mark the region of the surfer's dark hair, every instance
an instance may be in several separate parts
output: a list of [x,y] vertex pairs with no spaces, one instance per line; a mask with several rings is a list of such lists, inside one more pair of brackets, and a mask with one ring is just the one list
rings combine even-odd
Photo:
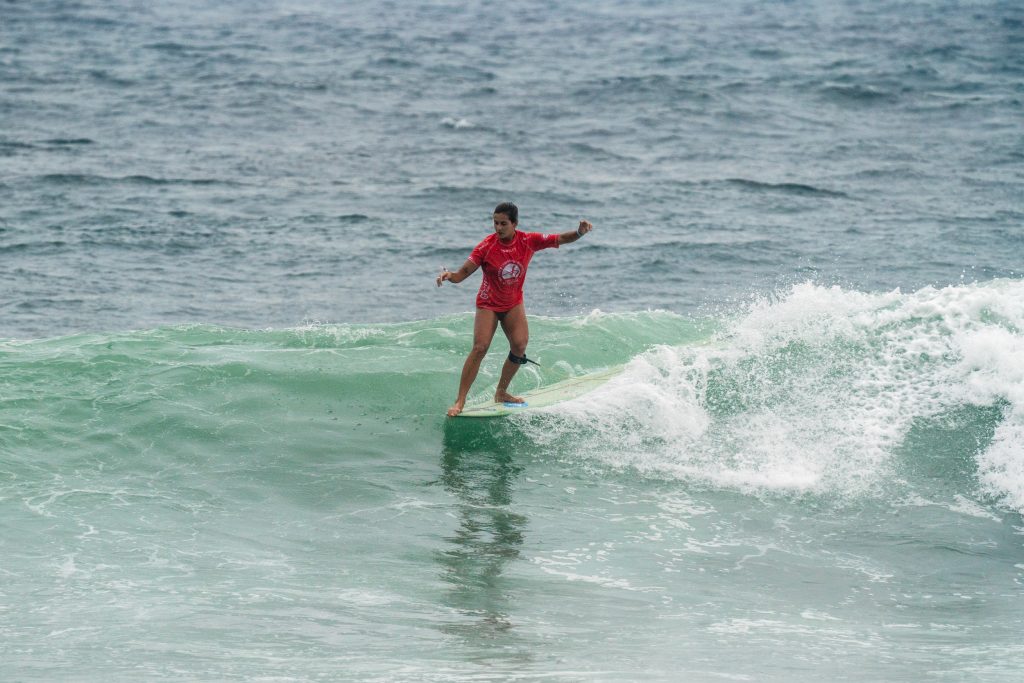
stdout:
[[508,202],[503,202],[496,206],[493,212],[495,214],[504,214],[508,216],[509,220],[513,223],[518,223],[518,208],[514,203]]

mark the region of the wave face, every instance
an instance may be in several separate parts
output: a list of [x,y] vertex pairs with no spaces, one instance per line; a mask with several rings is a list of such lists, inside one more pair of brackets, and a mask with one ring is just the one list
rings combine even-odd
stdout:
[[[870,294],[804,283],[720,317],[698,321],[663,312],[534,319],[532,352],[544,367],[523,369],[514,387],[522,390],[622,362],[624,373],[590,395],[521,421],[520,426],[535,448],[550,449],[657,476],[753,491],[774,491],[848,496],[905,494],[907,487],[936,486],[963,496],[979,492],[1020,512],[1024,505],[1024,283],[1006,280],[938,289]],[[64,468],[73,463],[113,457],[129,470],[144,458],[155,469],[189,451],[216,458],[258,452],[269,444],[303,443],[347,428],[344,449],[386,449],[390,446],[359,428],[380,418],[416,430],[413,420],[435,420],[449,401],[466,346],[471,317],[462,315],[435,320],[385,325],[318,325],[286,330],[249,331],[205,326],[174,327],[114,335],[81,335],[41,341],[8,343],[3,346],[5,451],[24,465]],[[499,333],[470,399],[486,399],[499,371],[504,342]]]
[[[109,482],[203,463],[203,469],[243,471],[255,464],[310,455],[344,459],[349,454],[400,452],[423,434],[425,419],[435,432],[454,393],[454,384],[470,341],[472,316],[460,315],[435,320],[381,325],[317,325],[285,330],[251,331],[208,326],[178,326],[118,334],[86,334],[36,341],[9,341],[0,346],[4,390],[0,405],[0,448],[15,488],[29,487],[23,495],[49,502],[28,504],[41,510],[56,501],[44,493],[51,482],[25,476],[45,470],[58,479],[87,472],[86,479]],[[657,312],[607,315],[597,313],[574,319],[533,318],[533,333],[546,341],[533,352],[546,367],[524,370],[517,383],[522,389],[585,371],[592,366],[622,363],[652,344],[698,338],[700,327],[675,314]],[[483,398],[496,380],[504,353],[494,350],[482,372],[473,398]],[[210,496],[218,495],[218,477],[195,482]]]

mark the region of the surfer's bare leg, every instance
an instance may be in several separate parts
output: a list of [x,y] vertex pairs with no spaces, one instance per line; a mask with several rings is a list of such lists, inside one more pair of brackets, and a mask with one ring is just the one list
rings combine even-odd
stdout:
[[[520,357],[525,356],[529,335],[528,324],[524,305],[520,304],[507,312],[501,322],[502,329],[508,339],[511,353]],[[508,393],[508,388],[520,365],[506,358],[497,387],[494,401],[499,403],[504,402],[521,403],[523,399]]]
[[478,308],[475,317],[473,346],[465,361],[461,376],[458,396],[455,402],[447,411],[448,416],[456,416],[464,409],[466,400],[471,387],[477,376],[482,361],[485,356],[498,325],[498,320],[495,312]]

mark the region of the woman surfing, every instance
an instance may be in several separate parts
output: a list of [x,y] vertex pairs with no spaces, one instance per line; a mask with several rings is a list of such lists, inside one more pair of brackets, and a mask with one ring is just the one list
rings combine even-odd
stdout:
[[529,262],[536,251],[575,242],[594,228],[590,222],[581,220],[576,230],[558,234],[527,233],[518,231],[518,209],[515,204],[505,202],[495,207],[493,214],[493,232],[475,247],[463,265],[456,271],[443,270],[436,280],[438,288],[446,281],[460,283],[479,268],[483,267],[483,278],[476,299],[473,345],[464,364],[456,400],[446,413],[451,418],[462,412],[469,392],[499,324],[509,342],[510,351],[503,367],[494,398],[496,403],[521,403],[522,399],[509,393],[508,388],[519,367],[529,361],[525,354],[529,336],[523,296],[523,287]]

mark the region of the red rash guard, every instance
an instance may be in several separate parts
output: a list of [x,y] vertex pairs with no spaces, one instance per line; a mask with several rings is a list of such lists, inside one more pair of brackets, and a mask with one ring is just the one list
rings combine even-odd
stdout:
[[472,251],[468,259],[483,269],[483,279],[476,300],[476,307],[503,313],[523,302],[523,287],[529,262],[536,251],[559,246],[557,234],[526,233],[517,230],[511,242],[507,244],[501,242],[497,233],[493,233],[480,242]]

